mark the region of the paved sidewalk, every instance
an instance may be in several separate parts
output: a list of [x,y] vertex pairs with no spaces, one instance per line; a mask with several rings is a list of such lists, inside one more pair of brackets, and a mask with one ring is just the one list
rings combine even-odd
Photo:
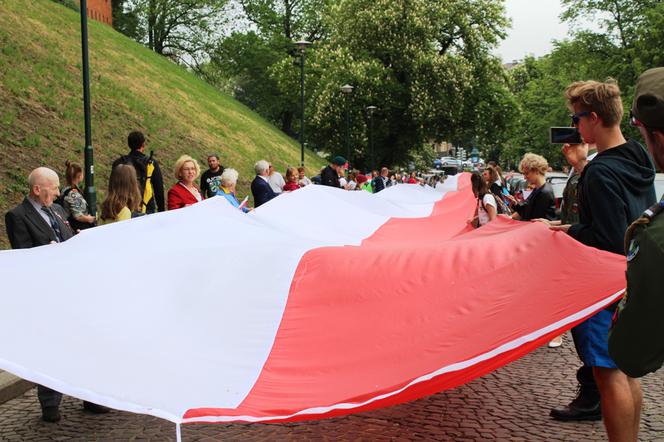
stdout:
[[[270,441],[293,440],[393,441],[400,440],[474,441],[493,440],[528,441],[605,441],[606,437],[601,422],[562,423],[551,420],[547,415],[551,407],[569,402],[575,391],[574,373],[578,363],[568,334],[563,347],[558,349],[541,348],[506,367],[461,387],[410,403],[356,415],[319,421],[288,424],[255,424],[193,425],[182,427],[183,441]],[[0,441],[95,440],[106,441],[149,440],[160,441],[175,440],[175,425],[156,418],[115,411],[101,417],[82,412],[80,400],[66,397],[62,408],[63,420],[58,424],[41,423],[35,389],[0,406]],[[664,371],[644,378],[643,383],[645,396],[640,440],[664,442]]]

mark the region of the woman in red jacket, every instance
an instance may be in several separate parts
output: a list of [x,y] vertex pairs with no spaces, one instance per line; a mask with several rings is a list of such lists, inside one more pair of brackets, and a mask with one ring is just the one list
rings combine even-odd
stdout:
[[200,174],[200,168],[196,160],[187,155],[182,155],[176,162],[174,171],[175,176],[178,181],[174,186],[169,189],[167,202],[168,210],[172,210],[177,209],[191,205],[201,201],[202,199],[200,192],[194,182]]

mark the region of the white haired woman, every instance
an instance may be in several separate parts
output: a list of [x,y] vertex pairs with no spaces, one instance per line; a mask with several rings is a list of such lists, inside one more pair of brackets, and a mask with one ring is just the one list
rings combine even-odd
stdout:
[[202,197],[199,190],[196,186],[194,182],[200,173],[200,168],[197,161],[188,155],[182,155],[176,162],[174,169],[175,176],[178,181],[168,192],[168,198],[167,200],[168,210],[172,210],[177,209],[191,205],[201,201]]
[[239,176],[238,172],[235,169],[229,168],[225,169],[220,178],[220,188],[216,195],[226,198],[234,207],[241,209],[245,214],[251,210],[246,207],[242,207],[238,201],[235,194],[237,181]]

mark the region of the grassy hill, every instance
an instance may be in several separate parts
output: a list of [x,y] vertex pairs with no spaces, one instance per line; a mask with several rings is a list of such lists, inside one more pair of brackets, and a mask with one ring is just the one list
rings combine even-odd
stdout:
[[[248,192],[255,161],[262,158],[272,162],[283,174],[286,166],[299,164],[299,145],[245,106],[210,86],[182,68],[125,37],[106,25],[89,21],[93,142],[95,162],[95,181],[99,203],[103,200],[113,159],[127,151],[126,136],[131,130],[142,130],[148,137],[147,150],[153,150],[164,171],[165,186],[169,187],[176,181],[171,170],[175,161],[181,154],[188,154],[197,159],[205,170],[207,152],[219,152],[223,166],[236,168],[240,173],[238,192],[242,197]],[[80,19],[76,12],[48,0],[2,0],[0,6],[0,188],[0,248],[8,248],[4,225],[4,213],[22,200],[27,191],[27,173],[42,164],[62,173],[67,159],[83,164],[84,130],[83,126]],[[312,152],[306,152],[307,173],[314,174],[324,162]]]

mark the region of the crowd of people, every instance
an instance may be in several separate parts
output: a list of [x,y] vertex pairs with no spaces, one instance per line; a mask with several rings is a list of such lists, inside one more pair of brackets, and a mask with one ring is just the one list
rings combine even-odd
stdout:
[[[627,296],[595,314],[571,330],[581,363],[576,375],[580,385],[576,398],[569,405],[551,410],[553,419],[574,421],[603,419],[610,441],[636,441],[638,437],[642,396],[638,377],[659,369],[664,361],[664,342],[660,318],[664,310],[664,298],[654,279],[656,268],[664,258],[664,202],[656,203],[654,188],[655,166],[664,167],[664,67],[648,70],[639,78],[629,121],[640,130],[649,150],[636,141],[625,139],[619,127],[624,113],[620,90],[614,82],[582,81],[567,86],[565,96],[573,124],[580,133],[584,143],[563,146],[562,152],[571,168],[558,219],[554,191],[546,180],[547,159],[528,152],[518,166],[528,184],[526,192],[515,192],[497,164],[491,163],[481,172],[474,172],[471,177],[472,190],[477,200],[476,213],[470,224],[480,229],[502,216],[521,221],[539,222],[556,231],[564,232],[585,245],[618,254],[627,253]],[[164,195],[162,171],[157,161],[145,152],[145,136],[140,132],[131,132],[128,137],[130,152],[113,162],[107,194],[97,219],[90,211],[79,187],[84,175],[80,166],[67,161],[65,170],[66,186],[60,194],[58,173],[45,167],[36,168],[28,177],[29,194],[22,203],[5,215],[7,234],[13,248],[27,248],[66,241],[77,231],[150,213],[179,209],[213,197],[223,198],[236,208],[248,213],[247,198],[240,202],[236,194],[238,171],[221,166],[218,154],[207,156],[208,168],[202,175],[198,161],[185,154],[176,161],[173,174],[176,182]],[[286,192],[292,192],[314,183],[352,191],[380,192],[388,187],[401,184],[426,184],[414,171],[407,175],[391,174],[387,167],[366,174],[347,169],[348,161],[336,155],[317,177],[307,178],[304,168],[288,167],[285,178],[266,160],[257,160],[251,188],[256,208]],[[60,393],[40,385],[38,392],[44,421],[55,422],[59,420]],[[107,412],[107,408],[86,402],[83,408],[96,413]],[[439,177],[433,177],[427,184],[436,186]]]

